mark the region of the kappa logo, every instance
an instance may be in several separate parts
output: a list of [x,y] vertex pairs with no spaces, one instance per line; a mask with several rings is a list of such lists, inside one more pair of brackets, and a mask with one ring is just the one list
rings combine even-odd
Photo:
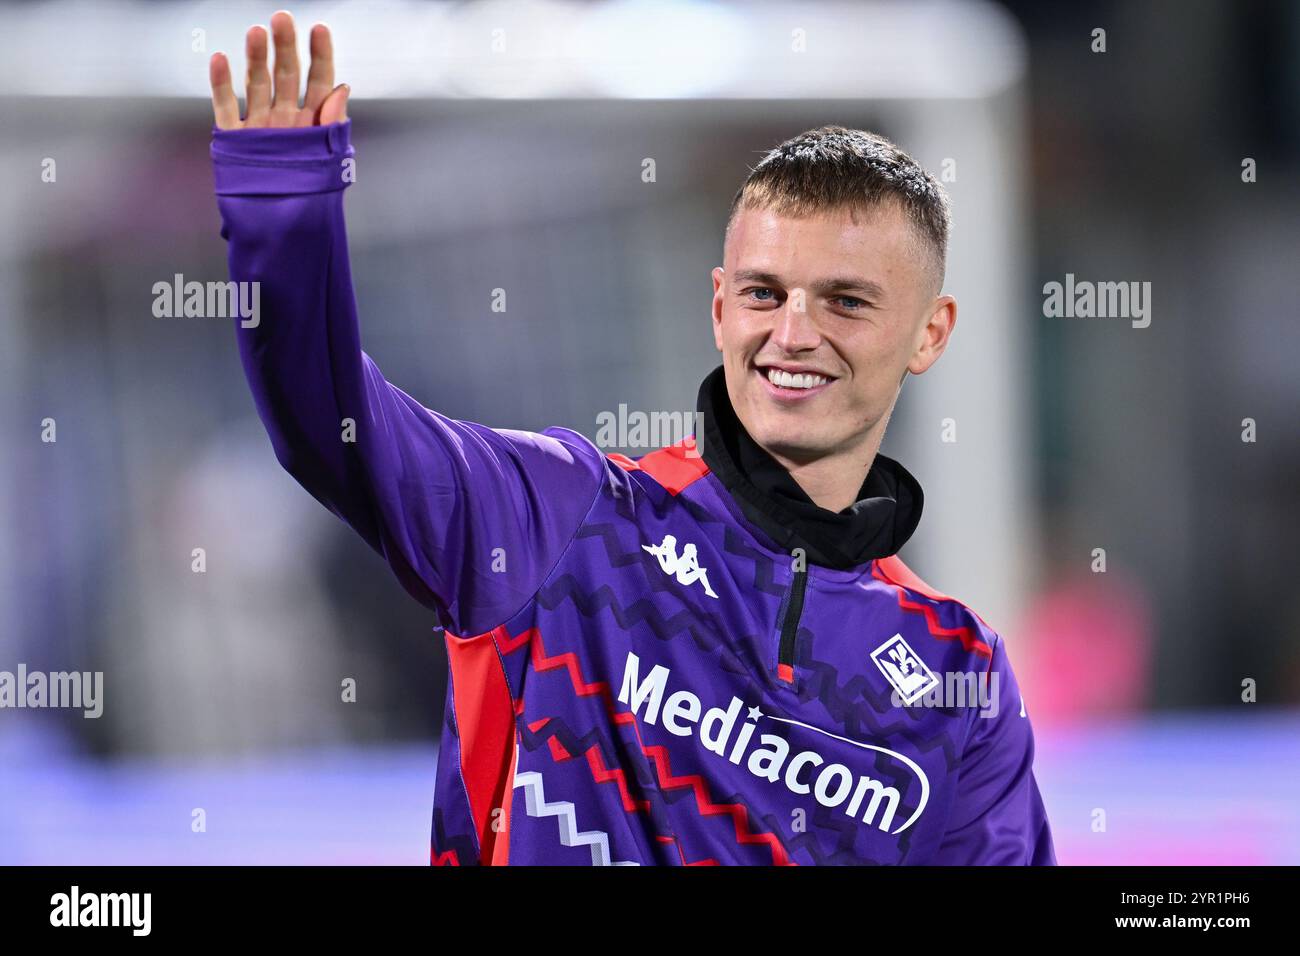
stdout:
[[938,679],[901,636],[897,633],[872,652],[871,657],[881,671],[898,692],[905,704],[911,704],[938,683]]
[[699,567],[696,545],[689,543],[684,544],[680,556],[677,551],[677,539],[672,534],[666,534],[658,546],[642,545],[643,550],[655,556],[664,572],[675,577],[679,584],[689,585],[698,581],[702,583],[705,593],[716,600],[719,596],[712,590],[707,577],[707,569]]

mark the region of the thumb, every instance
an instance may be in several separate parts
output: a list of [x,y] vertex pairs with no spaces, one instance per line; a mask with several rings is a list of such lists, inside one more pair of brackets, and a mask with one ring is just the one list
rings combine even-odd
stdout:
[[327,125],[347,120],[346,107],[351,88],[346,84],[340,84],[334,88],[321,105],[318,119],[319,125]]

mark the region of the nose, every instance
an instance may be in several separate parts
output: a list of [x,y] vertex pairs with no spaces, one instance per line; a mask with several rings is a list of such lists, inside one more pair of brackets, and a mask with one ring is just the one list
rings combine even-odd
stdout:
[[774,324],[770,336],[773,342],[787,352],[797,352],[815,349],[820,341],[820,332],[812,316],[806,306],[806,297],[802,289],[792,289],[784,302],[779,309],[774,311]]

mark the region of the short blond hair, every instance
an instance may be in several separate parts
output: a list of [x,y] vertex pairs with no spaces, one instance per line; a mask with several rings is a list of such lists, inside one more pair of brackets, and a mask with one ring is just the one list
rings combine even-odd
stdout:
[[802,216],[844,208],[873,210],[893,201],[914,227],[920,248],[927,254],[935,293],[943,287],[951,218],[949,200],[943,187],[900,147],[878,134],[831,125],[803,132],[770,150],[752,170],[731,201],[725,236],[729,237],[736,213],[742,209],[767,209],[782,215]]

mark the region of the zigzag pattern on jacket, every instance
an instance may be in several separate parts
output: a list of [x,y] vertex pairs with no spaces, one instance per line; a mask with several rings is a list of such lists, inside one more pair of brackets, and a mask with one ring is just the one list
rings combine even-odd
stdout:
[[[800,683],[799,698],[805,702],[816,698],[849,736],[897,735],[926,753],[939,750],[950,773],[962,764],[957,741],[944,733],[929,737],[916,734],[913,726],[921,716],[893,706],[887,689],[875,686],[861,674],[840,685],[838,668],[809,656],[817,637],[801,626],[798,663],[809,675]],[[762,697],[762,685],[751,676],[767,672],[762,661],[745,664],[737,649],[748,650],[748,643],[728,644],[710,627],[700,625],[700,616],[689,606],[668,616],[648,597],[624,605],[613,588],[605,584],[592,591],[576,576],[562,573],[535,595],[539,606],[551,611],[567,602],[588,619],[608,610],[621,629],[643,625],[660,641],[669,642],[686,633],[696,646],[713,656],[719,667],[739,677],[749,693]],[[630,785],[620,767],[631,767],[640,776],[645,764],[630,757],[628,742],[598,726],[580,735],[555,717],[534,722],[525,742],[530,751],[546,743],[556,761],[583,753],[597,782],[618,782],[625,809],[647,812],[660,833],[671,833],[665,813],[649,795],[660,791],[654,779],[635,779]],[[775,561],[749,544],[731,525],[686,497],[646,493],[639,500],[661,518],[684,507],[699,524],[722,525],[723,551],[749,563],[753,589],[782,597],[786,589],[775,581]],[[653,570],[640,554],[631,551],[619,531],[639,537],[642,528],[632,520],[636,505],[623,495],[614,508],[627,525],[620,529],[618,521],[583,525],[576,537],[598,539],[612,568],[643,567],[646,591],[669,594],[687,605],[702,603]],[[989,649],[967,628],[944,628],[927,596],[917,595],[885,577],[872,561],[870,576],[896,589],[902,610],[923,615],[928,632],[940,640],[960,639],[964,649],[985,652]],[[791,840],[791,847],[803,846],[818,863],[860,863],[852,848],[857,824],[818,806],[811,811],[819,827],[841,833],[840,847],[828,854],[821,850],[814,832],[801,833]],[[878,752],[870,757],[875,772],[887,775],[893,771]],[[570,664],[570,678],[577,693],[583,694],[579,677],[572,672],[576,657]],[[677,803],[686,793],[662,792],[665,803]],[[900,835],[899,849],[907,855],[912,833]],[[605,687],[606,708],[620,724],[611,699]],[[959,708],[940,708],[957,720]],[[737,796],[723,798],[736,805],[744,804]],[[771,821],[763,821],[775,833],[781,830]],[[730,564],[733,573],[743,562]],[[610,760],[611,753],[625,758]]]
[[[750,675],[766,672],[763,662],[752,662],[747,666],[737,658],[734,647],[722,639],[712,628],[699,626],[699,615],[688,606],[667,618],[652,601],[642,598],[624,607],[611,587],[603,584],[592,592],[574,574],[559,575],[537,593],[538,604],[551,611],[568,601],[585,617],[594,618],[606,608],[624,631],[643,624],[658,639],[666,643],[687,632],[697,647],[716,655],[719,667],[746,680],[747,690],[760,697],[763,689]],[[852,677],[841,689],[836,667],[802,656],[797,663],[813,672],[801,690],[801,699],[819,698],[831,716],[842,722],[849,737],[868,735],[864,706],[869,708],[884,735],[900,735],[926,753],[938,748],[942,751],[949,771],[959,766],[961,758],[954,741],[943,735],[932,738],[916,736],[911,725],[922,719],[903,708],[893,707],[888,690],[872,686],[864,676]],[[614,528],[606,523],[583,528],[582,536],[600,539],[613,565],[620,566],[635,563],[646,564],[638,555],[629,555]],[[753,560],[755,587],[773,580],[769,559],[754,560],[755,551],[727,549],[730,553]],[[682,602],[689,600],[685,592],[672,586],[669,577],[646,575],[649,589],[669,593]],[[889,770],[878,754],[872,758],[876,770]],[[811,640],[800,640],[795,645],[802,650],[817,642],[814,634]],[[926,624],[933,634],[930,616],[926,614]],[[799,627],[800,634],[810,635],[806,628]],[[773,593],[785,593],[778,586]],[[959,711],[947,709],[955,717]]]
[[[837,684],[838,669],[803,656],[796,663],[815,672],[800,694],[802,701],[818,696],[832,716],[843,722],[850,736],[866,734],[858,704],[866,700],[877,718],[898,717],[895,723],[881,725],[887,735],[899,734],[927,753],[939,746],[949,771],[960,765],[960,754],[947,736],[932,739],[915,736],[908,724],[920,721],[920,716],[892,706],[888,689],[875,687],[862,677],[852,679],[841,689]],[[720,655],[719,663],[725,670],[743,676],[766,671],[762,663],[749,670],[737,661],[730,645],[716,638],[711,629],[685,628],[678,621],[691,622],[692,616],[688,607],[666,619],[652,602],[640,600],[625,608],[618,604],[612,590],[606,585],[589,594],[575,577],[563,574],[537,596],[545,609],[552,610],[568,598],[583,615],[591,618],[607,607],[623,629],[642,622],[659,639],[667,642],[688,629],[697,646]],[[688,600],[668,576],[650,574],[650,565],[637,554],[630,554],[612,524],[604,523],[584,527],[578,536],[599,538],[613,567],[639,564],[646,568],[647,588]],[[749,560],[754,566],[753,587],[782,596],[786,589],[774,583],[771,558],[749,547],[731,526],[725,528],[724,551]],[[942,640],[969,633],[969,629],[942,628],[930,605],[904,599],[905,589],[881,575],[872,561],[871,576],[898,589],[901,608],[923,613],[929,633]],[[816,643],[816,636],[801,626],[798,631],[812,639],[796,641],[796,647],[802,650]],[[750,680],[750,691],[760,692],[759,684]],[[956,708],[940,708],[956,717]],[[878,770],[882,757],[873,757]],[[961,640],[969,650],[968,637]]]
[[555,817],[559,828],[560,843],[567,847],[588,846],[593,866],[640,866],[636,861],[611,861],[608,834],[600,830],[582,831],[578,829],[575,805],[568,801],[546,802],[542,773],[535,771],[516,773],[514,789],[523,789],[527,814],[533,818]]
[[[680,841],[669,824],[666,812],[656,806],[656,796],[669,804],[693,795],[695,807],[702,817],[728,814],[732,821],[735,838],[740,845],[767,845],[776,865],[795,865],[776,834],[778,827],[766,820],[770,832],[754,832],[749,818],[760,819],[737,795],[730,795],[721,802],[711,797],[706,780],[699,774],[675,775],[666,749],[661,746],[646,746],[641,738],[639,723],[631,712],[619,710],[607,683],[602,681],[590,682],[582,675],[576,655],[570,652],[547,657],[539,630],[532,628],[497,645],[504,656],[528,644],[535,673],[564,670],[577,697],[600,697],[613,725],[629,724],[637,736],[637,744],[654,769],[656,779],[637,779],[640,801],[628,791],[622,767],[638,769],[644,765],[629,751],[630,743],[615,735],[611,742],[598,727],[578,737],[560,718],[551,716],[532,721],[520,736],[526,750],[532,751],[556,738],[562,751],[551,745],[551,756],[557,760],[571,759],[574,754],[585,754],[596,783],[618,783],[625,812],[648,812],[659,834],[665,834],[680,846]],[[609,761],[610,751],[624,756],[622,760]]]
[[[636,800],[625,785],[626,777],[622,767],[606,767],[600,733],[596,729],[580,737],[559,717],[546,717],[534,723],[538,732],[524,739],[525,749],[532,751],[544,744],[549,745],[552,758],[558,762],[568,760],[579,754],[586,756],[594,780],[598,783],[614,782],[620,786],[625,811],[647,813],[656,825],[656,839],[672,842],[685,852],[660,803],[671,804],[692,800],[701,816],[730,815],[737,841],[741,845],[775,845],[778,822],[774,817],[762,817],[747,806],[739,793],[724,794],[712,799],[702,777],[696,775],[674,776],[663,747],[648,747],[642,752],[655,762],[656,768],[663,778],[663,786],[652,780],[641,791],[647,799]],[[771,833],[757,832],[747,824],[751,818],[760,821]],[[788,853],[779,854],[773,849],[773,861],[779,864],[789,860]],[[705,859],[688,865],[717,865],[717,860]],[[629,764],[638,770],[642,764],[638,761]]]
[[443,811],[435,807],[432,816],[431,865],[462,865],[466,862],[477,864],[479,859],[477,849],[471,840],[462,836],[449,836],[446,829]]

